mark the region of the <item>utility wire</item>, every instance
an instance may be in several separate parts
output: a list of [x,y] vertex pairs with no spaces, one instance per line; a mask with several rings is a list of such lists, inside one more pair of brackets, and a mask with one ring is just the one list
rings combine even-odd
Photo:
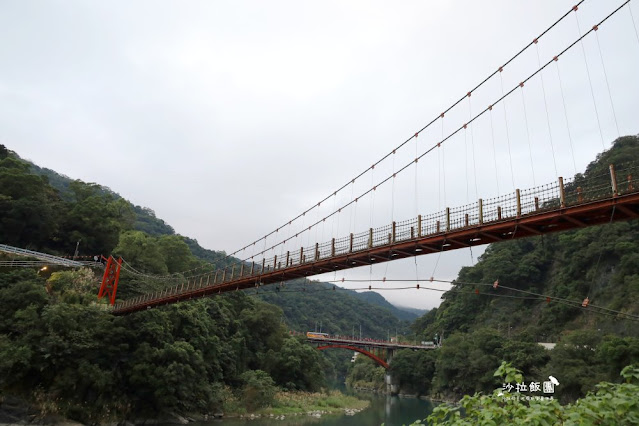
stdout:
[[[249,289],[243,290],[249,292],[254,291],[258,294],[263,294],[293,292],[315,293],[333,291],[392,291],[421,290],[434,291],[444,293],[454,293],[502,298],[519,299],[524,300],[553,301],[570,307],[582,309],[585,312],[592,312],[603,315],[613,317],[617,319],[623,319],[634,321],[639,321],[639,315],[636,315],[591,304],[586,308],[582,307],[582,302],[528,291],[500,285],[499,284],[498,289],[505,289],[526,294],[529,296],[520,296],[486,292],[472,292],[455,289],[445,289],[430,287],[426,287],[419,285],[415,286],[395,287],[374,287],[370,284],[368,287],[350,288],[346,288],[334,286],[311,289],[305,287],[300,289],[291,288],[287,289],[266,290],[262,289]],[[488,286],[493,287],[494,284],[475,282],[464,282],[432,279],[426,280],[392,279],[375,279],[371,280],[340,280],[337,282],[419,282],[434,282],[445,283],[454,285],[475,286]],[[626,317],[624,318],[619,318],[619,315]]]
[[[369,280],[355,279],[347,280],[349,279],[338,280],[337,282],[382,282],[388,283],[415,282],[417,283],[426,282],[440,283],[452,285],[483,287],[491,287],[494,289],[495,284],[478,282],[469,282],[453,280],[429,279],[398,279],[387,278],[383,279],[375,279]],[[498,284],[496,290],[504,289],[525,294],[537,299],[542,300],[559,301],[581,307],[583,302],[539,293]],[[454,288],[450,289],[444,289],[432,288],[420,286],[419,288],[415,286],[407,287],[374,287],[370,286],[365,288],[345,289],[346,290],[397,290],[420,289],[425,289],[442,292],[447,292],[453,290],[453,292],[461,292]],[[639,320],[639,315],[636,315],[592,304],[588,304],[588,308],[594,308],[611,313],[627,316],[634,319]],[[508,295],[493,293],[482,293],[478,293],[498,297],[503,297]],[[335,287],[335,289],[340,289],[340,287]],[[326,281],[330,283],[333,281]],[[469,292],[462,292],[467,294]]]

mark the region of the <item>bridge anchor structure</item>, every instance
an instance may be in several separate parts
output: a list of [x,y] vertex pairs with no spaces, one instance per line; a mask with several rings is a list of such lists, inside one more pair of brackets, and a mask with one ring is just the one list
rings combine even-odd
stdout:
[[109,256],[105,269],[101,285],[99,290],[98,299],[102,299],[104,296],[108,296],[109,303],[114,306],[116,295],[122,262],[122,258],[120,258],[116,261],[112,256]]

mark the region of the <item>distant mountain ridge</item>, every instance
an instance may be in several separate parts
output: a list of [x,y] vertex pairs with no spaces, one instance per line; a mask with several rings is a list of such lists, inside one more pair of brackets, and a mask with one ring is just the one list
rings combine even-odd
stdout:
[[363,292],[352,292],[354,296],[369,303],[388,309],[399,319],[404,320],[412,321],[428,312],[428,310],[422,310],[414,308],[400,307],[392,304],[386,300],[383,296],[376,292],[370,291]]
[[[126,200],[130,204],[136,215],[136,221],[134,225],[134,229],[142,231],[152,236],[167,235],[175,235],[174,229],[162,220],[156,217],[155,213],[152,209],[135,205]],[[74,179],[50,169],[41,167],[28,160],[21,159],[30,164],[32,172],[37,175],[45,177],[48,182],[53,188],[57,189],[62,196],[70,196],[71,193],[70,184]],[[98,185],[103,193],[112,195],[117,198],[124,199],[121,195],[102,185]]]
[[373,303],[361,298],[357,292],[326,283],[300,279],[286,283],[282,286],[272,285],[256,291],[256,296],[283,309],[284,319],[291,329],[301,332],[315,330],[325,332],[330,334],[359,336],[361,326],[361,336],[384,339],[390,335],[411,333],[409,328],[414,316],[409,320],[399,318],[396,314],[403,314],[398,310],[393,310],[385,306],[379,306],[379,302],[395,308],[381,296],[375,298],[378,303]]

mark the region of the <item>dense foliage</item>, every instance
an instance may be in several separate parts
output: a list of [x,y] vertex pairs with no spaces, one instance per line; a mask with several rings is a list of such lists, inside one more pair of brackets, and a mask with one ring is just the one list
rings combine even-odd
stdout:
[[578,330],[566,334],[553,350],[547,350],[530,339],[526,341],[523,336],[505,340],[495,329],[483,328],[472,332],[455,334],[444,341],[442,347],[435,351],[398,351],[391,364],[393,373],[403,392],[437,396],[447,399],[453,399],[462,395],[478,392],[490,392],[495,384],[492,373],[503,360],[521,366],[525,376],[540,380],[551,375],[558,377],[562,384],[555,396],[562,402],[572,401],[583,396],[599,381],[615,381],[624,365],[639,362],[639,339],[632,337],[604,336],[588,331]]
[[[639,222],[633,221],[616,223],[490,245],[475,266],[462,269],[451,291],[444,294],[442,304],[414,322],[411,329],[423,340],[433,340],[436,335],[443,338],[443,345],[436,351],[398,351],[391,362],[392,373],[403,392],[453,399],[476,392],[491,392],[494,386],[492,373],[504,360],[518,366],[526,376],[541,379],[555,374],[563,382],[556,398],[565,403],[584,396],[600,381],[615,382],[624,366],[639,362],[639,328],[636,321],[622,318],[610,311],[605,315],[551,301],[521,298],[522,294],[502,289],[508,287],[579,301],[588,296],[591,303],[605,308],[639,315]],[[585,173],[575,176],[576,185],[584,185],[584,181],[601,181],[603,189],[609,190],[608,164],[616,163],[622,181],[621,169],[639,158],[639,137],[625,137],[617,140],[612,149],[604,153],[589,165]],[[348,381],[355,382],[366,376],[358,369],[352,369]],[[546,350],[536,342],[558,342],[554,350]],[[495,290],[491,284],[498,279],[501,288]]]
[[0,298],[6,306],[0,313],[0,391],[46,402],[44,408],[83,421],[95,421],[111,414],[119,416],[146,416],[169,412],[207,412],[220,409],[225,384],[251,397],[244,400],[249,409],[266,404],[277,387],[315,391],[323,385],[323,362],[320,353],[288,334],[281,324],[281,310],[240,293],[152,310],[125,317],[114,317],[92,302],[95,296],[95,276],[88,270],[56,272],[47,279],[27,269],[0,274]]
[[[363,337],[382,339],[387,339],[389,335],[409,333],[409,322],[397,317],[411,314],[398,309],[390,310],[382,301],[372,304],[361,299],[358,293],[323,283],[304,280],[297,280],[284,285],[261,289],[256,296],[265,301],[279,306],[283,311],[285,324],[291,329],[302,333],[315,330],[337,335],[359,337],[360,329]],[[327,371],[327,379],[330,384],[342,386],[348,373],[352,353],[339,349],[323,351],[324,356],[329,362],[330,367]]]
[[[596,390],[574,403],[563,406],[556,400],[524,400],[507,397],[498,389],[487,395],[476,394],[472,396],[467,395],[460,402],[460,406],[441,405],[435,408],[432,414],[425,420],[426,424],[455,425],[467,425],[488,424],[492,425],[509,424],[554,425],[598,425],[633,425],[639,423],[639,366],[627,366],[620,373],[625,383],[615,383],[603,382],[596,385]],[[500,377],[502,382],[523,383],[523,375],[507,363],[503,363],[493,375]],[[412,426],[424,425],[421,421],[416,421]]]
[[321,324],[323,332],[337,335],[350,336],[354,334],[358,337],[361,325],[362,337],[385,339],[390,335],[395,335],[396,331],[401,334],[409,331],[409,322],[400,320],[390,309],[362,301],[355,292],[338,288],[329,284],[304,280],[297,280],[288,283],[283,287],[272,287],[259,291],[259,297],[264,301],[278,305],[283,309],[287,324],[294,330],[303,331],[315,330]]
[[352,388],[380,391],[385,391],[385,378],[386,372],[385,368],[377,364],[369,358],[359,354],[351,365],[348,372],[348,376],[346,380],[346,385]]
[[[220,410],[227,401],[234,401],[236,409],[255,409],[271,403],[276,390],[316,391],[326,385],[326,372],[333,381],[345,374],[349,352],[341,351],[328,352],[325,357],[302,339],[287,334],[286,326],[302,331],[313,329],[316,321],[322,321],[327,332],[344,334],[360,323],[366,336],[384,337],[391,328],[407,328],[389,310],[357,299],[352,292],[325,294],[301,292],[302,288],[325,285],[306,282],[290,285],[299,292],[260,295],[282,306],[284,310],[256,299],[250,291],[154,309],[120,318],[107,313],[104,305],[95,304],[99,278],[89,269],[71,271],[50,265],[47,271],[0,269],[0,299],[5,307],[0,314],[0,403],[4,395],[17,395],[36,403],[46,412],[57,413],[86,422],[125,417],[154,416],[170,412],[207,412]],[[184,280],[187,275],[204,274],[229,265],[237,259],[200,247],[196,240],[180,236],[149,209],[133,205],[107,188],[71,179],[29,163],[0,144],[0,243],[61,255],[72,255],[79,243],[79,255],[121,255],[125,260],[117,296],[124,299],[164,288]]]

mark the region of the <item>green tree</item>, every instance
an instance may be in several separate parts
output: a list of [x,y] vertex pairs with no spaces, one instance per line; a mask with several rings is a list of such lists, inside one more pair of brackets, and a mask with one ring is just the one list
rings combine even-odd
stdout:
[[459,333],[451,336],[445,340],[439,351],[436,363],[436,372],[434,382],[436,391],[451,391],[456,394],[465,394],[489,389],[493,382],[491,372],[498,366],[500,361],[498,355],[501,350],[502,338],[495,330],[487,329],[481,329],[476,332],[465,334]]
[[[437,406],[424,422],[416,421],[410,426],[431,425],[454,425],[459,426],[485,424],[495,425],[508,424],[553,425],[631,425],[639,423],[639,403],[636,396],[639,392],[639,366],[628,366],[621,373],[626,383],[618,384],[604,382],[597,384],[597,392],[591,392],[585,397],[572,404],[561,406],[557,400],[547,401],[520,401],[513,398],[504,398],[499,389],[487,395],[476,394],[472,396],[467,395],[461,399],[459,406],[444,404]],[[504,362],[494,375],[501,378],[500,382],[523,382],[523,375],[509,364]]]
[[317,391],[326,384],[323,369],[324,364],[320,352],[298,338],[292,337],[286,337],[281,348],[273,349],[269,349],[264,358],[264,367],[277,384],[292,390],[298,389],[308,391]]
[[422,350],[416,351],[405,349],[397,352],[394,356],[391,365],[391,371],[394,377],[399,383],[401,390],[410,393],[417,393],[423,395],[428,394],[431,390],[431,384],[436,368],[437,353],[433,350]]
[[169,273],[173,273],[185,271],[197,266],[197,262],[191,252],[189,248],[182,238],[182,237],[175,235],[165,235],[157,238],[158,249],[163,258]]
[[597,348],[596,355],[597,362],[603,369],[607,370],[609,379],[612,380],[625,366],[639,361],[639,339],[631,337],[606,336]]
[[58,200],[53,190],[43,179],[38,176],[30,174],[28,165],[21,160],[11,157],[0,160],[0,233],[3,237],[3,242],[12,245],[40,249],[50,240],[57,229],[58,223]]
[[118,245],[113,250],[114,254],[122,257],[138,271],[154,274],[168,274],[168,269],[158,243],[156,239],[145,234],[139,231],[124,231],[120,237]]
[[241,375],[241,378],[244,384],[242,390],[242,398],[248,410],[253,411],[257,409],[271,405],[273,402],[277,389],[273,380],[265,371],[259,370],[248,370]]
[[586,394],[589,390],[593,389],[595,384],[607,377],[598,365],[596,349],[602,338],[596,333],[584,330],[570,333],[553,349],[550,360],[544,371],[544,376],[553,375],[560,376],[561,382],[561,396],[563,401],[573,400]]
[[127,207],[126,203],[116,200],[110,193],[106,193],[99,185],[75,180],[69,186],[73,194],[73,200],[68,202],[68,213],[65,217],[61,227],[62,239],[62,247],[67,253],[75,249],[75,244],[79,241],[82,252],[93,255],[100,254],[106,255],[111,253],[118,243],[120,231],[130,226],[132,219],[130,207]]

